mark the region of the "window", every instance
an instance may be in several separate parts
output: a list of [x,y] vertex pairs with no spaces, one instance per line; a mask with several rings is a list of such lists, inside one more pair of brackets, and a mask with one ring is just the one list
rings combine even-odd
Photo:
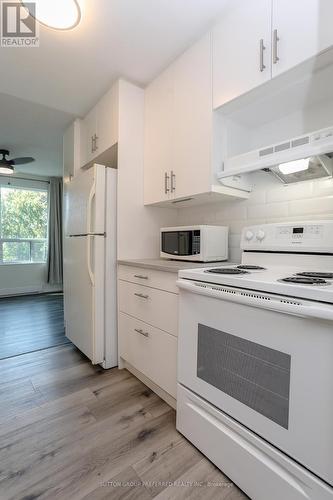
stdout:
[[46,262],[47,256],[48,211],[48,191],[45,189],[36,189],[15,187],[0,185],[0,264],[29,263],[41,263]]

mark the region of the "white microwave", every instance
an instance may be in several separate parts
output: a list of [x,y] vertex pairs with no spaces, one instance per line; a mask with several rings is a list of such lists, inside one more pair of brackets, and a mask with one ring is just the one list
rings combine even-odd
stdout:
[[219,226],[199,225],[197,226],[190,226],[162,228],[160,231],[160,257],[163,258],[189,261],[208,262],[228,260],[228,227],[224,226]]

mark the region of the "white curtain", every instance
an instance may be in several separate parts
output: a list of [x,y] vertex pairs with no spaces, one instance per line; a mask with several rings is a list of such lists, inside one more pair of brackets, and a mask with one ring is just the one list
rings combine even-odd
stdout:
[[49,225],[48,248],[48,284],[62,284],[63,280],[63,251],[62,240],[63,236],[62,229],[62,210],[63,190],[62,179],[54,177],[50,179],[49,200]]

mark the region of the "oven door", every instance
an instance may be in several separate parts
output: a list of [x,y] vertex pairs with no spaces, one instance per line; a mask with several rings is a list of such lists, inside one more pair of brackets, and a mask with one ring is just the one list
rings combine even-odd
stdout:
[[[297,300],[244,290],[206,285],[179,279],[180,295],[180,313],[178,351],[178,382],[183,385],[299,462],[333,486],[333,321],[326,319],[311,318],[305,307]],[[313,313],[321,309],[324,317],[333,319],[333,305],[313,305]]]

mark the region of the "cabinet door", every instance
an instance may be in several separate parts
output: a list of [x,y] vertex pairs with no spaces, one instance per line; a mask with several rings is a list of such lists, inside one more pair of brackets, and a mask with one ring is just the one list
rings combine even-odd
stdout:
[[172,179],[173,193],[175,198],[181,198],[194,195],[209,190],[211,183],[211,156],[212,112],[212,74],[211,51],[211,35],[209,34],[194,45],[177,60],[174,66],[174,102],[173,137],[174,161],[171,168],[176,176]]
[[[333,9],[333,0],[273,0],[273,24],[272,22],[273,34],[273,63],[272,68],[273,76],[277,75],[312,57],[333,45],[333,31],[332,27]],[[274,53],[275,49],[277,58],[274,59]],[[274,40],[275,36],[279,37],[277,41]]]
[[265,82],[271,78],[271,0],[252,0],[248,1],[233,2],[221,21],[213,30],[213,106],[216,108]]
[[96,108],[94,107],[85,117],[82,122],[80,143],[81,155],[81,167],[84,166],[94,158],[96,154],[94,145],[95,143],[93,139],[96,133],[97,129],[97,119]]
[[145,92],[145,134],[144,167],[144,200],[145,204],[151,204],[167,200],[170,196],[170,170],[172,169],[173,149],[173,130],[174,122],[173,118],[174,94],[173,67],[171,66],[149,85]]
[[118,85],[111,88],[100,100],[97,105],[97,129],[96,133],[97,137],[96,144],[96,156],[102,153],[115,144],[118,140],[118,93],[117,91]]
[[68,127],[63,137],[63,173],[65,181],[69,181],[71,178],[77,174],[80,168],[80,142],[81,124],[81,120],[77,119]]

